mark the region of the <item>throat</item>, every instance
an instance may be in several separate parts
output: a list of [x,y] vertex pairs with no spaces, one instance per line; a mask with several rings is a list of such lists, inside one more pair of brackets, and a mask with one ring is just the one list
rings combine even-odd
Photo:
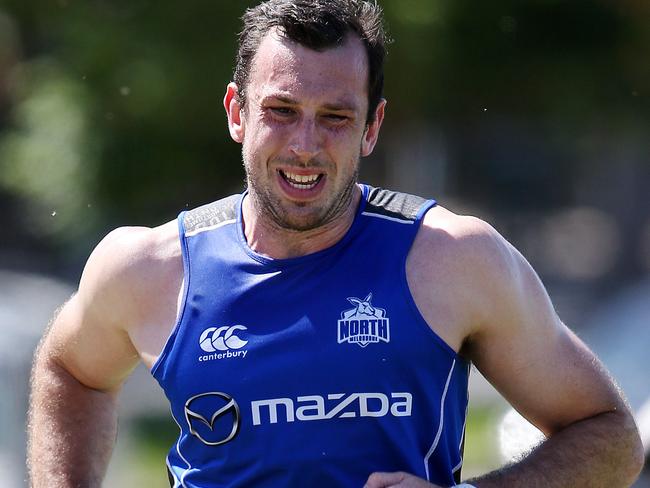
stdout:
[[287,229],[276,224],[256,208],[255,201],[250,194],[245,197],[242,204],[243,230],[246,241],[251,250],[263,256],[273,259],[288,259],[315,253],[333,246],[343,238],[352,225],[359,203],[361,193],[359,189],[354,195],[351,204],[347,206],[344,212],[330,221],[320,226],[306,230]]

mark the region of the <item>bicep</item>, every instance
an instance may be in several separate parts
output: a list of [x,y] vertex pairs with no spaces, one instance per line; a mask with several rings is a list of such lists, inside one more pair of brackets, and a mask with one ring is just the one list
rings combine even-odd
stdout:
[[109,234],[94,250],[85,266],[77,293],[64,305],[55,318],[42,343],[39,356],[52,361],[62,367],[84,385],[99,390],[117,389],[137,364],[139,357],[128,335],[127,328],[135,318],[135,300],[130,284],[129,266],[133,262],[129,258],[128,248],[124,243],[129,236],[129,231],[119,229]]
[[93,309],[93,304],[87,303],[81,290],[66,303],[55,318],[43,342],[40,354],[64,369],[81,383],[90,388],[101,390],[111,390],[119,387],[124,380],[137,364],[138,356],[125,331],[115,325],[109,317],[103,317]]
[[515,249],[510,249],[505,274],[501,275],[489,289],[491,304],[479,329],[469,340],[471,358],[477,367],[517,410],[544,432],[549,434],[571,423],[603,412],[617,410],[621,401],[618,392],[601,363],[579,338],[560,321],[540,280],[525,259]]

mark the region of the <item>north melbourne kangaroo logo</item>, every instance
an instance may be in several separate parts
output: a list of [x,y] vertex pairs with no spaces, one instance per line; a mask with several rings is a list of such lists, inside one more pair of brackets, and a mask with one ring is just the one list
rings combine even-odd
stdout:
[[367,297],[363,300],[353,297],[346,298],[355,308],[341,312],[341,318],[338,322],[338,343],[348,342],[357,344],[361,347],[365,347],[371,343],[378,343],[381,341],[388,343],[390,339],[390,329],[389,320],[386,314],[386,310],[372,306],[372,293],[369,293]]

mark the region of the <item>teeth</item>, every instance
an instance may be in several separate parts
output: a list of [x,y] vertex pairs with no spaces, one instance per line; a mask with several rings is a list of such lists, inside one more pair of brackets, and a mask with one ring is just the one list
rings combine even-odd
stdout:
[[306,175],[300,175],[283,171],[282,174],[287,182],[293,187],[297,189],[306,190],[310,189],[316,186],[318,182],[321,175],[320,174]]
[[285,172],[284,174],[286,178],[294,182],[299,183],[307,183],[307,184],[315,182],[319,176],[318,174],[312,175],[301,175],[290,173]]

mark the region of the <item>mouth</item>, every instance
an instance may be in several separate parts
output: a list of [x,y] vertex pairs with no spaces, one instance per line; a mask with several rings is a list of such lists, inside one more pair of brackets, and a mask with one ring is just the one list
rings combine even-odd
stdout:
[[297,190],[307,191],[312,190],[320,183],[324,176],[324,174],[320,173],[304,175],[281,170],[278,170],[280,176],[289,186]]

